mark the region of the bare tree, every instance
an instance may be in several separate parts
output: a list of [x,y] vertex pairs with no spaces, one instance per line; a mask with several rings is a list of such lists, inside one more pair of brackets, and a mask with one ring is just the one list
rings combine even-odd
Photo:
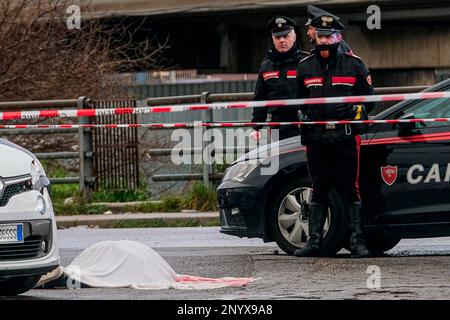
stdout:
[[[69,29],[66,23],[71,14],[66,11],[73,4],[80,4],[75,0],[0,0],[0,101],[71,99],[81,96],[87,96],[93,99],[127,98],[127,93],[119,87],[120,77],[115,76],[121,71],[158,69],[163,66],[162,52],[167,46],[167,42],[160,44],[153,38],[135,41],[135,32],[144,30],[145,20],[138,21],[115,17],[111,18],[90,16],[89,6],[81,7],[81,29]],[[32,135],[3,135],[0,131],[0,136],[7,138],[35,152],[46,151],[78,151],[78,138],[77,134],[53,135],[38,134]],[[15,120],[8,123],[25,123],[30,124],[47,123],[77,123],[78,119],[36,119],[32,120]],[[76,164],[65,160],[51,161],[76,171]]]
[[118,91],[115,79],[112,74],[118,71],[134,69],[154,69],[161,65],[162,51],[166,45],[157,43],[152,38],[136,43],[133,39],[133,31],[142,26],[130,28],[125,19],[112,23],[107,20],[88,16],[89,7],[81,8],[82,16],[81,30],[68,28],[66,24],[68,16],[67,9],[74,0],[0,0],[0,101],[23,100],[58,99],[74,98],[81,95],[99,98],[123,97],[123,92]]

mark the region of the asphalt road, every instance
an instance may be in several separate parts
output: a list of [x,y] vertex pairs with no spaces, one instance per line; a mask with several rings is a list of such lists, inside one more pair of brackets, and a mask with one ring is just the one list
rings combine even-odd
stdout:
[[177,273],[208,277],[255,277],[259,279],[244,287],[204,290],[150,290],[87,288],[77,289],[34,289],[15,299],[81,299],[96,300],[111,299],[115,300],[164,299],[176,300],[213,299],[225,300],[248,299],[450,299],[450,237],[444,238],[403,240],[384,257],[361,259],[351,259],[346,251],[342,250],[336,258],[298,258],[286,255],[281,252],[274,254],[277,248],[274,243],[264,244],[260,239],[242,239],[220,234],[217,227],[207,228],[159,228],[137,229],[96,229],[74,228],[59,231],[61,265],[66,266],[84,249],[99,241],[124,239],[137,241],[149,246],[158,252],[172,267]]

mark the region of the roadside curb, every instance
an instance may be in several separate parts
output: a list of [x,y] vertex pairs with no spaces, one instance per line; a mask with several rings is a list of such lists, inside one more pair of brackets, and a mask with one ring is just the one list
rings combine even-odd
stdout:
[[197,212],[193,213],[175,212],[168,212],[166,213],[129,213],[117,214],[99,215],[100,214],[91,215],[56,216],[57,229],[62,229],[80,226],[85,226],[103,228],[114,228],[119,227],[125,223],[156,223],[162,226],[186,222],[201,225],[218,221],[219,217],[219,212]]

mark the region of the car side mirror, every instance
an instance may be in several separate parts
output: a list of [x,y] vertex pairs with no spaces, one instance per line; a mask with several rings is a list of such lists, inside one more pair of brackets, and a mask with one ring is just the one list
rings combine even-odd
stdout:
[[[398,136],[404,136],[409,135],[412,131],[412,130],[416,129],[416,123],[412,122],[401,122],[395,125],[398,127]],[[399,118],[399,120],[411,119],[415,119],[415,115],[412,113],[408,113]]]

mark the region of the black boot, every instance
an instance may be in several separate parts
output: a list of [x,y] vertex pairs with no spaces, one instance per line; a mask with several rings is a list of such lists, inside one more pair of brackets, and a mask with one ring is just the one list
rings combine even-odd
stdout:
[[349,218],[351,229],[350,247],[351,251],[351,258],[357,258],[369,257],[372,255],[367,248],[364,234],[363,229],[362,219],[361,202],[355,202],[353,203],[346,203],[344,208],[346,213]]
[[295,256],[302,257],[312,257],[321,255],[321,250],[324,224],[327,216],[328,208],[327,204],[323,203],[315,203],[311,202],[309,206],[310,211],[308,223],[309,229],[309,238],[307,244],[301,249],[296,250],[294,253]]

